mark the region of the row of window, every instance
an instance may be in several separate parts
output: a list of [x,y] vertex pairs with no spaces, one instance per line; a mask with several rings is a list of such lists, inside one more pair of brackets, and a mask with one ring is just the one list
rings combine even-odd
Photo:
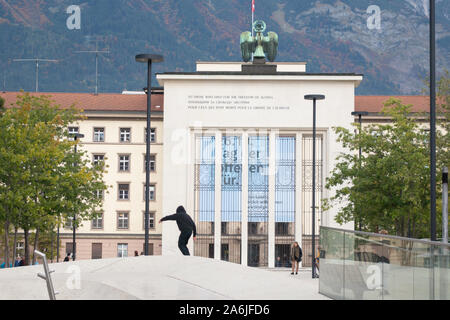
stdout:
[[[131,143],[132,139],[132,133],[131,128],[119,128],[119,142],[124,143]],[[93,127],[93,142],[105,142],[105,127]],[[155,144],[156,141],[156,128],[150,128],[150,141]],[[69,135],[74,134],[79,134],[79,127],[69,127],[68,130]],[[144,142],[147,142],[146,132],[146,128],[144,128]]]
[[[129,230],[130,222],[130,212],[117,212],[116,221],[116,226],[117,230]],[[91,230],[103,230],[104,226],[104,213],[99,213],[97,218],[93,219],[91,222]],[[149,212],[149,229],[155,229],[155,212]],[[72,229],[73,225],[72,226],[72,221],[70,218],[66,220],[65,229]],[[145,213],[143,213],[142,224],[142,230],[145,230]]]
[[[121,201],[130,200],[130,184],[128,183],[119,183],[118,188],[118,200],[123,200]],[[150,184],[149,187],[149,201],[155,201],[156,199],[156,187],[154,184]],[[146,199],[146,187],[144,184],[143,189],[143,201],[147,200]]]
[[[118,157],[118,167],[119,172],[130,172],[131,155],[129,154],[119,154]],[[103,154],[93,154],[93,159],[92,161],[93,165],[99,165],[105,161],[105,155]],[[154,155],[150,155],[150,171],[155,173],[156,169],[156,156]],[[144,154],[144,159],[143,163],[144,171],[145,172],[147,163],[145,155]]]
[[[94,259],[102,259],[103,257],[103,249],[102,251],[103,244],[101,243],[92,243],[92,251],[91,258]],[[117,246],[117,257],[127,257],[129,256],[128,249],[128,243],[118,243]],[[66,254],[72,253],[73,249],[73,243],[66,243]],[[149,243],[149,255],[153,255],[154,253],[153,243]],[[145,249],[145,244],[143,244],[143,248],[141,254],[142,255]]]
[[[119,183],[118,186],[118,200],[125,201],[131,200],[130,199],[130,183]],[[156,185],[154,184],[150,184],[149,187],[149,201],[156,201]],[[100,190],[97,190],[95,196],[99,199],[104,199],[104,191]],[[146,199],[146,187],[144,183],[143,190],[143,201],[147,200]]]

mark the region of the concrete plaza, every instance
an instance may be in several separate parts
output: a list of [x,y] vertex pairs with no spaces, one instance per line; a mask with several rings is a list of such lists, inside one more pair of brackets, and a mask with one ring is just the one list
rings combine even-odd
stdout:
[[[311,274],[306,270],[301,270],[298,275],[291,275],[289,270],[268,270],[253,268],[227,262],[197,257],[187,257],[176,255],[168,256],[146,256],[97,260],[89,260],[50,264],[50,269],[56,271],[52,275],[55,290],[60,293],[55,297],[60,300],[77,300],[81,299],[100,300],[133,299],[160,300],[232,300],[236,299],[249,300],[305,300],[328,299],[319,293],[319,279],[311,279]],[[0,299],[37,300],[47,300],[48,295],[45,281],[37,277],[37,273],[43,273],[43,265],[0,270]]]

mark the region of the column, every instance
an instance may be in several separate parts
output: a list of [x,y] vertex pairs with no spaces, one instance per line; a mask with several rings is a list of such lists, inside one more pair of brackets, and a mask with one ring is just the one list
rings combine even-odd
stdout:
[[214,227],[214,259],[219,260],[221,259],[221,186],[222,174],[221,170],[222,168],[221,164],[222,160],[222,132],[218,131],[215,134],[215,204]]
[[241,234],[241,264],[247,267],[248,263],[248,133],[246,130],[242,135],[242,211]]
[[[186,210],[193,220],[197,223],[195,215],[194,201],[195,193],[194,187],[195,183],[195,179],[194,175],[195,171],[196,149],[196,143],[195,136],[196,138],[196,133],[193,128],[186,133],[189,135],[188,140],[186,160],[187,176],[187,183],[186,188],[187,192],[186,197]],[[188,248],[193,256],[195,251],[194,252],[195,241],[189,241]]]
[[269,178],[268,213],[269,217],[268,218],[268,268],[274,268],[275,264],[275,184],[276,156],[276,135],[274,131],[270,131],[269,134]]
[[299,244],[302,249],[302,142],[303,140],[302,133],[298,132],[296,135],[296,182],[295,180],[296,187],[295,200],[296,198],[295,205],[295,239]]

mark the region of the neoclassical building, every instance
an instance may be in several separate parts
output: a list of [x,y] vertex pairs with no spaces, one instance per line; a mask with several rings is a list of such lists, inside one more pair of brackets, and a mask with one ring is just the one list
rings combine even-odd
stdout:
[[[196,72],[169,72],[158,74],[157,78],[165,93],[163,187],[163,212],[174,212],[178,205],[184,205],[197,223],[198,240],[189,242],[194,255],[225,260],[250,266],[273,267],[288,264],[289,246],[297,240],[304,249],[304,266],[310,262],[312,231],[312,206],[316,205],[316,236],[320,225],[333,226],[336,209],[326,212],[321,211],[321,199],[334,191],[324,189],[324,182],[334,165],[336,156],[343,151],[331,127],[338,126],[350,128],[354,119],[350,113],[355,110],[355,89],[364,78],[359,74],[316,74],[307,72],[305,63],[268,63],[262,66],[249,63],[218,63],[198,62]],[[312,205],[312,145],[313,103],[303,98],[308,94],[324,94],[326,99],[317,103],[316,203]],[[162,236],[163,254],[180,254],[177,247],[178,231],[175,224],[164,223]],[[342,227],[352,228],[350,224]]]
[[[305,94],[324,94],[327,99],[317,102],[316,199],[316,236],[320,225],[336,226],[334,219],[337,209],[326,212],[321,211],[320,201],[334,191],[324,189],[324,181],[333,167],[336,156],[344,150],[337,144],[332,128],[338,126],[349,127],[358,120],[351,115],[351,111],[367,111],[368,115],[363,118],[363,125],[391,121],[380,113],[384,103],[390,96],[354,96],[355,89],[364,78],[360,74],[313,74],[306,72],[306,63],[275,63],[263,72],[246,68],[242,70],[243,63],[217,63],[197,62],[197,71],[189,73],[164,73],[157,76],[162,87],[155,90],[152,99],[150,226],[150,254],[181,254],[177,247],[178,231],[175,223],[156,223],[162,216],[173,213],[178,205],[184,205],[196,222],[198,230],[197,242],[190,241],[190,250],[195,255],[254,266],[269,267],[283,267],[288,265],[289,245],[298,240],[304,251],[303,266],[310,265],[312,221],[312,102],[303,99]],[[146,95],[139,94],[29,93],[35,95],[50,95],[55,102],[63,107],[75,104],[84,110],[87,119],[71,125],[70,131],[84,134],[81,145],[93,162],[104,160],[108,166],[105,181],[110,187],[106,193],[97,195],[104,197],[104,205],[99,210],[102,218],[85,222],[77,231],[77,259],[90,259],[132,256],[135,251],[142,252],[144,240],[144,214]],[[429,108],[429,96],[397,96],[405,104],[413,104],[412,112],[427,112]],[[60,258],[72,250],[72,231],[70,223],[60,229],[61,237]],[[5,98],[7,107],[14,103],[19,92],[2,92],[0,96]],[[19,240],[18,253],[23,249],[23,241]],[[350,224],[338,227],[350,229],[354,226]],[[426,118],[419,118],[423,123],[427,127]]]
[[[80,140],[79,150],[84,150],[92,163],[103,161],[107,167],[104,180],[108,188],[106,192],[96,194],[104,199],[102,208],[98,208],[99,218],[92,221],[83,221],[82,226],[76,229],[76,260],[133,256],[135,251],[142,252],[144,243],[145,179],[145,157],[146,149],[145,136],[147,107],[145,94],[105,94],[71,93],[30,93],[30,95],[49,95],[54,102],[62,107],[74,105],[82,110],[87,119],[72,124],[68,129],[70,133],[79,133],[85,135]],[[162,217],[162,198],[163,130],[163,107],[164,100],[163,91],[160,87],[152,93],[150,180],[150,224],[149,254],[161,255],[161,226],[156,222]],[[72,226],[70,221],[60,227],[60,262],[67,253],[72,252]],[[14,103],[19,92],[9,92],[0,95],[6,99],[7,105]]]

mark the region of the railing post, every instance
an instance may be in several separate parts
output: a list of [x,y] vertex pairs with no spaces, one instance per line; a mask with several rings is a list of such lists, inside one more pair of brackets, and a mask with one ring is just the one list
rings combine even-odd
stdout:
[[55,272],[51,270],[50,271],[47,261],[46,255],[35,249],[34,253],[39,256],[43,259],[43,263],[44,269],[45,274],[38,273],[38,277],[46,281],[47,287],[48,292],[50,300],[56,300],[56,294],[54,290],[52,281],[51,277],[51,273]]

